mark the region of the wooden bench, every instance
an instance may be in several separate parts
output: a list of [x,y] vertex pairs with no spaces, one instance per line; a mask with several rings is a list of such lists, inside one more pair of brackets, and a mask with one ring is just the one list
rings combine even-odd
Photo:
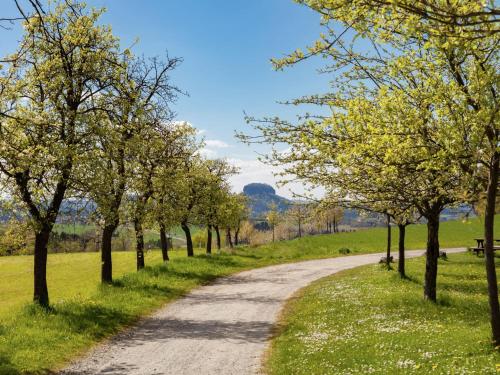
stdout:
[[[484,247],[475,247],[470,249],[477,255],[478,257],[480,252],[481,253],[484,255]],[[500,250],[500,246],[494,246],[493,249],[495,251]]]
[[[473,239],[477,242],[477,247],[475,248],[484,248],[484,240],[485,242],[484,238],[477,238]],[[494,239],[495,242],[500,242],[500,239]]]

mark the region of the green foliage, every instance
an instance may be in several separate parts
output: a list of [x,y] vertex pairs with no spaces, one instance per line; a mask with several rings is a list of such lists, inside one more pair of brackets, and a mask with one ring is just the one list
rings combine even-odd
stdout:
[[447,261],[440,261],[439,296],[438,305],[422,301],[421,289],[424,267],[423,259],[409,261],[407,265],[408,279],[402,280],[394,270],[389,277],[386,270],[377,265],[346,271],[319,281],[303,290],[299,298],[291,300],[286,308],[281,333],[273,342],[267,365],[270,374],[321,374],[325,373],[376,374],[473,374],[497,374],[495,364],[500,362],[500,355],[489,343],[488,303],[483,260],[469,254],[452,254]]
[[281,216],[279,210],[278,212],[278,207],[276,203],[272,202],[269,206],[268,209],[269,209],[266,215],[266,220],[270,227],[274,229],[279,223],[281,219]]
[[339,254],[343,254],[343,255],[351,253],[351,250],[349,248],[341,247],[343,248],[339,248],[338,251]]
[[102,11],[94,9],[87,11],[83,5],[73,2],[59,2],[41,17],[34,16],[24,23],[24,34],[17,51],[6,59],[10,62],[3,67],[0,77],[2,100],[0,107],[0,119],[3,131],[0,136],[0,151],[2,162],[3,183],[12,197],[20,201],[28,212],[36,231],[54,223],[64,194],[71,185],[70,177],[84,159],[88,145],[95,133],[95,128],[90,115],[95,104],[91,99],[112,80],[115,72],[110,66],[117,67],[118,41],[112,34],[110,28],[98,24]]
[[27,254],[29,250],[28,249],[28,243],[29,229],[26,223],[22,223],[16,220],[11,220],[5,225],[1,234],[0,235],[0,256],[11,255]]
[[206,235],[206,231],[200,231],[202,230],[198,231],[193,235],[192,234],[192,239],[194,246],[196,246],[200,248],[204,248],[206,245],[207,238]]

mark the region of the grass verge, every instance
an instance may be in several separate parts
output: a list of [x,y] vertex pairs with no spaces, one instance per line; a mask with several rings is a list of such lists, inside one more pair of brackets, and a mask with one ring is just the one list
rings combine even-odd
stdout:
[[282,317],[281,327],[271,345],[265,366],[269,374],[497,374],[500,355],[487,340],[490,335],[487,295],[483,259],[470,254],[452,254],[447,261],[440,261],[438,283],[438,304],[423,301],[422,283],[425,266],[422,258],[407,261],[408,280],[401,280],[396,271],[389,272],[378,264],[342,272],[314,283],[303,290],[287,304]]

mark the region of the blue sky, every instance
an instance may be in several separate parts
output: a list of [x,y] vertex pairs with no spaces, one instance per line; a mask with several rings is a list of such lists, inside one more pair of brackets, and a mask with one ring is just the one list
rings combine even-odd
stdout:
[[[134,52],[148,56],[163,55],[168,51],[170,56],[182,57],[184,61],[172,77],[175,84],[189,93],[189,97],[181,97],[174,107],[178,120],[186,120],[202,131],[207,141],[207,156],[226,157],[239,166],[243,172],[232,180],[235,190],[239,191],[246,182],[274,182],[270,167],[260,165],[256,160],[255,151],[265,152],[264,147],[249,147],[238,143],[234,136],[234,130],[251,130],[244,120],[244,111],[255,116],[279,115],[288,118],[293,117],[295,109],[286,107],[275,102],[311,93],[325,92],[328,88],[328,77],[318,75],[316,71],[321,61],[310,61],[283,72],[275,72],[268,60],[313,42],[321,31],[318,14],[289,0],[88,0],[89,5],[108,8],[102,22],[112,25],[115,35],[120,37],[124,46],[131,45],[137,38],[139,42],[134,48]],[[3,54],[16,46],[17,31],[0,31],[0,51]],[[6,15],[14,11],[10,0],[1,0]],[[289,187],[278,189],[281,194],[290,196]],[[300,186],[294,185],[292,189],[301,190]]]

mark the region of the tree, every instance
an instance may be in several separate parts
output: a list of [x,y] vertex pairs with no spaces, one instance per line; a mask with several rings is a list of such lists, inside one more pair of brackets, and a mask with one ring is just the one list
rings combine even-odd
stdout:
[[303,225],[309,214],[309,207],[303,202],[294,202],[291,206],[286,212],[286,216],[287,216],[294,221],[298,231],[298,237],[301,238],[303,233]]
[[276,203],[272,202],[269,206],[269,209],[266,216],[266,219],[272,231],[272,242],[275,242],[275,229],[276,227],[279,223],[280,219],[280,215]]
[[11,196],[22,202],[29,213],[31,223],[35,232],[34,265],[34,301],[43,306],[49,306],[49,297],[46,279],[47,244],[62,202],[71,185],[74,168],[79,162],[79,156],[85,154],[87,145],[92,136],[91,114],[95,109],[92,98],[109,86],[112,80],[118,49],[117,39],[113,37],[109,28],[97,24],[102,11],[94,10],[87,12],[82,4],[66,2],[42,13],[38,13],[25,20],[24,34],[18,51],[5,59],[8,63],[0,80],[0,84],[3,102],[0,111],[2,125],[0,135],[0,170],[6,178]]
[[[432,157],[450,161],[456,166],[453,170],[468,173],[474,181],[477,175],[475,156],[483,155],[481,162],[490,166],[490,182],[495,181],[495,166],[497,137],[493,124],[498,124],[497,75],[498,56],[495,52],[496,44],[495,37],[478,39],[466,44],[462,43],[459,33],[452,25],[446,30],[454,34],[434,33],[435,29],[442,31],[442,23],[432,31],[433,25],[427,17],[424,22],[407,14],[402,20],[390,20],[391,12],[379,12],[379,8],[366,9],[361,7],[360,2],[332,1],[303,1],[322,14],[328,32],[305,52],[298,50],[284,58],[274,61],[276,68],[280,69],[316,55],[322,55],[333,62],[322,71],[329,72],[342,70],[343,74],[333,82],[335,86],[342,89],[335,93],[304,97],[290,103],[297,104],[314,104],[343,109],[341,103],[354,97],[372,100],[385,90],[396,90],[402,98],[408,101],[409,107],[421,113],[421,119],[432,119],[437,115],[440,120],[430,122],[441,127],[440,140],[427,137]],[[298,125],[277,119],[265,120],[270,124],[275,124],[274,128],[261,126],[263,137],[276,144],[282,141],[298,145],[286,155],[281,156],[274,152],[272,158],[276,164],[281,160],[298,161],[300,166],[293,166],[294,174],[307,179],[311,164],[317,171],[327,174],[336,166],[329,163],[327,168],[315,167],[323,162],[315,142],[322,130],[335,128],[338,123],[334,118],[343,115],[335,113],[331,120],[322,116],[306,116],[304,121]],[[439,214],[443,207],[451,202],[448,198],[434,200],[424,208],[430,226],[428,252],[433,254],[427,274],[434,274],[437,266]],[[490,294],[490,302],[494,304],[491,311],[496,310],[497,302],[494,262],[486,256]],[[325,137],[332,146],[342,140],[343,133],[324,131]],[[356,49],[356,39],[370,42],[374,46],[372,51],[362,52]],[[435,298],[432,286],[434,277],[427,277],[429,287],[424,294],[431,299]],[[306,147],[299,137],[308,137],[313,140]],[[423,163],[427,171],[432,171],[432,160]],[[471,184],[465,183],[462,188],[472,194]],[[489,235],[492,236],[491,214],[487,225]],[[440,195],[438,184],[434,183],[433,193]],[[341,5],[331,12],[327,9],[334,4]],[[341,32],[335,32],[335,26],[340,24],[343,28]],[[454,138],[447,138],[445,131],[450,131]],[[475,5],[469,2],[464,8],[470,9]],[[300,163],[301,157],[305,157],[306,163]],[[453,147],[450,139],[458,141]],[[425,26],[426,33],[422,32],[421,26]],[[426,127],[421,127],[424,137]],[[461,137],[469,142],[460,141]]]
[[235,231],[234,232],[234,245],[237,246],[240,244],[240,232],[242,224],[248,219],[250,215],[248,203],[248,197],[242,193],[235,195],[236,201],[234,207],[235,226],[234,227]]
[[326,232],[331,233],[337,233],[339,230],[338,226],[343,217],[344,213],[343,208],[336,202],[336,198],[329,199],[327,195],[324,199],[322,199],[316,207],[314,213],[314,215],[320,223],[319,222],[320,226],[325,225],[326,227]]
[[[247,215],[246,197],[241,194],[230,193],[228,184],[226,187],[226,196],[219,210],[217,225],[219,227],[225,227],[226,231],[226,246],[229,246],[232,250],[236,243],[233,243],[231,234],[231,230],[234,229],[235,233],[239,231],[240,223]],[[232,172],[236,171],[233,167]]]
[[96,130],[95,143],[87,158],[88,163],[82,167],[78,179],[81,190],[88,193],[97,206],[98,211],[104,222],[101,243],[101,280],[105,283],[112,282],[112,237],[120,222],[120,207],[126,189],[133,177],[130,172],[133,145],[131,143],[142,138],[142,134],[147,134],[149,124],[144,120],[144,113],[149,113],[158,108],[163,107],[165,122],[173,117],[168,105],[175,99],[179,90],[169,84],[169,74],[178,64],[180,59],[167,59],[165,63],[156,58],[148,60],[135,58],[127,52],[121,65],[116,67],[117,73],[112,86],[96,99],[101,109],[95,116],[95,123],[100,125]]
[[[359,55],[348,49],[341,53],[329,48],[324,54],[335,59],[331,70],[346,66],[353,66],[345,75],[350,82],[344,82],[338,93],[301,98],[294,104],[315,104],[328,106],[332,111],[332,116],[309,116],[296,125],[276,118],[258,122],[256,126],[261,132],[262,139],[273,144],[286,143],[291,146],[288,153],[273,152],[268,159],[272,164],[286,164],[285,172],[316,185],[322,185],[344,197],[359,196],[353,200],[381,205],[384,213],[394,205],[406,205],[417,208],[428,223],[427,261],[424,296],[431,300],[436,300],[436,277],[437,273],[439,216],[445,206],[456,201],[464,190],[469,188],[464,176],[472,164],[480,132],[470,125],[471,116],[461,91],[454,82],[447,79],[447,74],[451,73],[445,60],[440,57],[440,53],[422,48],[416,50],[412,43],[393,46],[398,51],[378,52],[374,57]],[[285,64],[300,60],[300,55],[283,59]]]
[[185,177],[185,172],[184,167],[199,149],[200,145],[195,138],[196,133],[194,128],[189,124],[185,122],[175,124],[178,140],[176,143],[178,149],[171,154],[173,158],[169,161],[165,160],[159,167],[154,183],[153,208],[153,215],[159,227],[162,256],[164,261],[169,261],[168,248],[167,229],[179,223],[179,208],[178,203],[185,191],[183,181]]
[[325,20],[338,19],[357,28],[381,28],[381,31],[387,33],[396,32],[403,35],[414,32],[431,36],[440,37],[456,38],[468,42],[500,33],[500,12],[494,0],[481,1],[469,0],[452,1],[402,0],[391,1],[383,0],[298,0],[299,3],[306,5],[319,12]]
[[182,177],[177,182],[171,192],[171,201],[176,212],[181,227],[185,234],[186,239],[187,257],[194,256],[194,251],[191,234],[190,225],[203,223],[206,205],[213,185],[212,184],[217,178],[209,172],[213,161],[207,161],[200,157],[199,153],[195,153],[183,159],[180,166],[182,173]]
[[[227,215],[227,207],[231,198],[227,178],[237,172],[236,168],[232,166],[226,161],[222,159],[206,160],[206,166],[208,170],[207,180],[205,186],[205,195],[198,208],[199,215],[205,223],[207,228],[207,236],[206,253],[211,255],[212,237],[212,228],[215,228],[216,232],[218,250],[220,250],[220,234],[219,229],[224,216]],[[226,232],[226,244],[232,243],[231,238],[227,239],[227,230]]]
[[[472,0],[452,2],[430,1],[396,1],[360,0],[352,1],[340,0],[328,1],[303,0],[302,3],[319,12],[323,18],[322,23],[328,27],[328,35],[324,35],[305,53],[299,50],[284,59],[274,61],[279,69],[315,55],[331,56],[338,62],[334,68],[353,66],[378,88],[388,83],[383,75],[376,74],[370,65],[384,62],[387,52],[404,44],[412,46],[418,50],[422,48],[433,56],[434,60],[442,69],[441,79],[450,82],[449,91],[441,92],[440,102],[445,102],[457,112],[449,118],[456,118],[458,113],[467,117],[473,134],[470,138],[475,146],[473,153],[477,159],[466,169],[473,181],[480,174],[474,166],[487,167],[488,177],[483,187],[486,194],[485,227],[485,260],[490,308],[490,316],[493,338],[496,345],[500,344],[500,308],[493,248],[494,218],[498,181],[498,174],[500,154],[497,149],[499,138],[498,123],[499,125],[498,72],[499,58],[498,49],[499,11],[495,1],[480,2]],[[375,44],[375,56],[355,52],[342,38],[353,34]],[[344,29],[339,34],[334,31],[335,26],[328,26],[334,21]],[[315,98],[316,103],[326,98]]]
[[186,145],[190,141],[193,131],[191,127],[179,126],[175,123],[165,122],[164,112],[160,108],[156,108],[148,117],[140,120],[149,122],[150,127],[146,127],[146,131],[136,135],[133,144],[134,148],[132,152],[133,160],[132,172],[135,177],[131,180],[130,193],[131,214],[134,225],[136,240],[137,270],[144,268],[144,226],[147,221],[152,222],[158,219],[158,212],[154,210],[154,203],[155,193],[158,188],[165,188],[157,180],[164,177],[165,166],[175,165],[184,161],[190,153]]

